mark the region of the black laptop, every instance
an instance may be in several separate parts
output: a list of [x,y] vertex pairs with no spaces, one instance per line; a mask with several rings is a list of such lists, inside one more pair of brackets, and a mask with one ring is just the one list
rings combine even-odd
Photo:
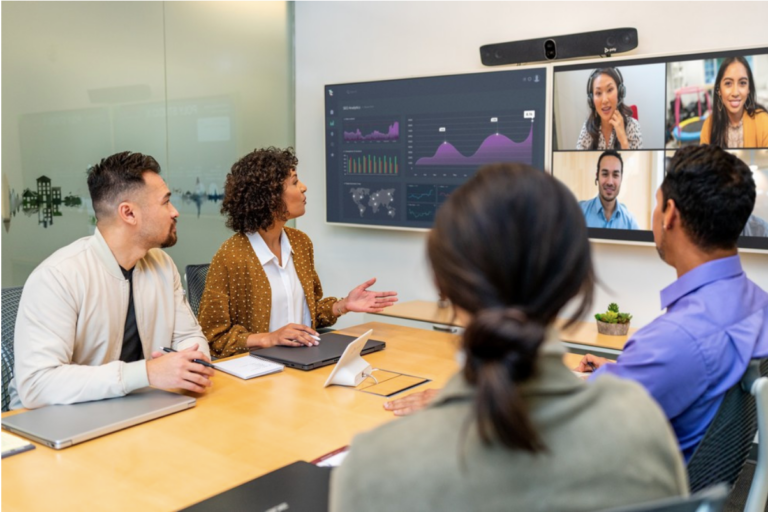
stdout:
[[[336,363],[342,355],[348,344],[357,339],[357,337],[329,332],[320,335],[321,340],[319,345],[310,347],[304,346],[299,347],[277,346],[267,348],[252,350],[251,355],[275,361],[289,367],[307,371]],[[361,353],[363,355],[382,350],[386,347],[385,342],[371,339],[366,344]]]
[[191,512],[251,511],[265,512],[269,511],[308,512],[323,512],[328,511],[329,487],[331,467],[319,467],[307,462],[299,461],[267,474],[187,508],[182,511]]

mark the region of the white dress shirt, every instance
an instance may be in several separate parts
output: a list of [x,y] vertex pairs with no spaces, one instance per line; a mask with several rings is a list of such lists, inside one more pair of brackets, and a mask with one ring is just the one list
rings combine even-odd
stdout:
[[292,248],[286,234],[282,231],[280,237],[280,246],[282,266],[278,263],[278,258],[272,253],[259,233],[246,234],[256,255],[263,267],[271,288],[271,307],[269,329],[270,333],[290,323],[296,323],[312,327],[312,323],[309,309],[304,291],[300,282],[294,265]]

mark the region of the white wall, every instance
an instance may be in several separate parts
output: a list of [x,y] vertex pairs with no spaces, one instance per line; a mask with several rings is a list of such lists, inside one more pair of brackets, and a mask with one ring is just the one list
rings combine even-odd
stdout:
[[[433,300],[437,297],[425,262],[424,247],[425,233],[420,233],[326,226],[325,208],[323,84],[484,71],[479,59],[479,47],[484,44],[603,29],[627,25],[638,28],[640,43],[635,56],[670,52],[703,51],[720,47],[768,45],[768,36],[762,20],[768,19],[768,1],[739,6],[738,2],[688,3],[654,2],[605,4],[604,16],[597,16],[598,3],[587,9],[583,3],[419,2],[299,2],[296,7],[296,143],[302,177],[309,188],[307,213],[296,225],[310,235],[315,244],[316,263],[327,294],[343,294],[370,276],[379,277],[379,289],[397,289],[401,300]],[[612,300],[635,315],[636,325],[644,325],[659,314],[659,290],[675,280],[674,271],[659,260],[654,248],[623,245],[592,244],[599,278],[612,289],[598,288],[595,310],[603,308]],[[746,254],[741,257],[747,272],[758,284],[768,290],[768,254]],[[723,31],[721,20],[724,12],[750,12],[749,16],[740,17],[738,31]],[[351,325],[363,319],[349,314],[339,325]]]

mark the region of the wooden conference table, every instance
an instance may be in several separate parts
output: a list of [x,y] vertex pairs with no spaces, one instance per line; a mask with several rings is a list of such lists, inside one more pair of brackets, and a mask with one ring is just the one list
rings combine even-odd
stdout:
[[[175,510],[195,503],[298,460],[310,461],[349,443],[354,435],[394,419],[393,415],[381,407],[386,398],[343,387],[322,387],[333,366],[307,372],[287,368],[284,372],[245,381],[217,371],[212,389],[198,398],[197,407],[59,451],[40,445],[34,450],[2,460],[2,511],[67,510]],[[365,356],[373,367],[429,378],[433,381],[401,395],[430,387],[441,387],[458,368],[455,358],[459,338],[454,335],[380,323],[368,323],[338,331],[342,333],[359,335],[372,327],[373,337],[387,342],[386,350]],[[572,368],[580,357],[570,353],[566,362]]]
[[[423,328],[430,328],[428,324],[432,324],[435,330],[444,330],[443,327],[465,327],[454,318],[452,307],[439,307],[437,302],[429,301],[414,300],[396,304],[375,315],[368,315],[368,317],[373,318],[378,316],[423,323]],[[561,332],[561,339],[570,348],[583,351],[592,349],[617,355],[623,348],[629,338],[638,328],[630,328],[627,336],[610,336],[599,334],[594,320],[584,322],[577,322],[569,329]],[[566,322],[562,319],[558,319],[557,325],[561,326]]]

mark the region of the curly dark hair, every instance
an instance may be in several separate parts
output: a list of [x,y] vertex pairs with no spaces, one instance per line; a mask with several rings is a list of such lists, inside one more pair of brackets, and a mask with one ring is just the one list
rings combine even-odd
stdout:
[[296,168],[298,161],[292,148],[281,149],[273,147],[262,149],[256,149],[236,162],[226,178],[223,204],[221,213],[227,216],[226,226],[234,231],[244,233],[254,233],[261,229],[265,230],[273,226],[276,220],[287,219],[287,210],[283,200],[284,182],[290,175],[291,170]]
[[682,226],[696,245],[706,251],[717,249],[733,249],[753,210],[756,198],[756,186],[750,169],[743,161],[717,146],[703,145],[684,147],[676,151],[669,164],[661,187],[663,203],[662,211],[666,210],[667,200],[672,199],[680,214]]

